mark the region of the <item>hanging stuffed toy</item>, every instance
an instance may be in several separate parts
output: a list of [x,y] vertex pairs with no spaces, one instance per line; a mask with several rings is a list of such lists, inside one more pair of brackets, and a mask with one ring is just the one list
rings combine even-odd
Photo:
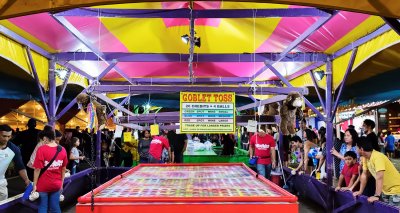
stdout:
[[290,92],[287,96],[285,100],[284,100],[279,112],[281,119],[280,124],[280,128],[283,135],[295,134],[295,126],[296,114],[298,115],[297,118],[300,119],[302,118],[301,108],[303,104],[303,100],[301,94],[297,92]]
[[[95,100],[91,100],[88,94],[84,93],[82,93],[77,96],[77,103],[85,109],[86,109],[89,115],[89,125],[91,121],[92,127],[96,127],[100,130],[104,129],[106,122],[107,118],[106,117],[106,107],[102,105],[98,102]],[[90,112],[89,109],[89,104],[90,106]]]
[[[300,93],[296,92],[290,92],[287,96],[279,110],[280,118],[281,118],[279,127],[283,135],[283,141],[282,141],[284,157],[283,156],[283,161],[286,162],[288,161],[289,145],[291,138],[290,134],[295,134],[295,128],[296,113],[301,112],[301,108],[303,104],[303,101],[302,96]],[[299,118],[302,117],[302,114],[299,114]]]

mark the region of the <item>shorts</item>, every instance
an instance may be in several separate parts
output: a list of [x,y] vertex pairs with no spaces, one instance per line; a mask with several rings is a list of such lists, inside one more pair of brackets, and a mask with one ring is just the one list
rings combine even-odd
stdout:
[[385,153],[394,153],[394,149],[392,150],[388,149],[384,150],[387,152]]
[[307,167],[308,166],[313,167],[314,166],[313,159],[311,158],[309,158],[308,163]]

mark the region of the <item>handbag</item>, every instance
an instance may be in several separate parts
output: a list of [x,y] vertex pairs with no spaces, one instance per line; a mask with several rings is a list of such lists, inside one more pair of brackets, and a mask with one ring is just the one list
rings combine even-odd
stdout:
[[[51,165],[57,157],[58,155],[62,150],[62,146],[58,145],[57,148],[57,150],[55,154],[49,163],[42,169],[41,170],[38,179],[42,176],[42,175]],[[33,182],[31,182],[26,188],[25,190],[22,198],[25,200],[29,199],[29,195],[30,195],[33,189]]]

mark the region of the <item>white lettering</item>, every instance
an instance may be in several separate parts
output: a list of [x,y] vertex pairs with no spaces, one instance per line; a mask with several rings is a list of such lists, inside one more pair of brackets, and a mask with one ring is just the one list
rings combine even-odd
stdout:
[[270,145],[268,144],[255,144],[256,149],[261,150],[268,150],[270,147]]
[[151,144],[162,144],[162,141],[158,139],[153,139],[151,142]]
[[[50,167],[47,169],[50,170],[57,169],[61,167],[62,167],[63,163],[63,160],[54,160]],[[46,167],[49,163],[50,162],[45,160],[44,164]]]

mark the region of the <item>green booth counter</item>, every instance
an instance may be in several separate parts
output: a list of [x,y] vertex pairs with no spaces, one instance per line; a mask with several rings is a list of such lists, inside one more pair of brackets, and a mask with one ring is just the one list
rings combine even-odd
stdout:
[[222,151],[222,147],[213,147],[212,150],[195,151],[191,152],[185,151],[183,157],[183,162],[186,163],[244,163],[249,166],[248,164],[249,160],[249,156],[247,150],[240,149],[235,147],[235,154],[233,155],[221,155]]

